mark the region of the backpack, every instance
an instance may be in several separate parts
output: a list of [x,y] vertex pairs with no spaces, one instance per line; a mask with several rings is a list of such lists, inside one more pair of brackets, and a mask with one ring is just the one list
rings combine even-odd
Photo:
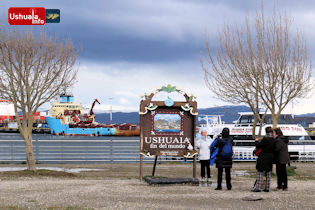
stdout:
[[233,154],[232,145],[231,141],[223,139],[222,139],[225,143],[222,149],[221,155],[220,156],[225,159],[232,158]]

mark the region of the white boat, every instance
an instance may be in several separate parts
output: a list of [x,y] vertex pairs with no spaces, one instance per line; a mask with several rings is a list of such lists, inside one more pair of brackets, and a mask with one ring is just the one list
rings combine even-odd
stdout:
[[[243,160],[253,159],[257,158],[251,154],[255,147],[254,144],[255,144],[252,135],[254,116],[252,112],[240,112],[238,120],[234,121],[233,124],[225,124],[222,120],[222,115],[200,115],[198,119],[200,121],[206,121],[206,124],[201,124],[200,129],[203,130],[205,129],[210,137],[220,134],[223,128],[226,127],[230,129],[230,135],[233,136],[235,144],[234,149],[234,157],[237,159],[245,159]],[[291,158],[295,157],[297,159],[303,159],[304,156],[307,160],[311,159],[315,160],[315,141],[311,139],[309,135],[301,125],[296,124],[292,115],[290,114],[281,114],[278,123],[277,127],[281,129],[284,135],[289,137],[289,151],[291,155]],[[264,136],[265,134],[265,128],[269,126],[273,127],[272,121],[271,114],[267,113],[264,119],[262,127],[261,135]],[[259,123],[256,129],[256,136],[259,132]],[[260,114],[262,115],[265,113],[261,112]]]
[[[212,136],[220,133],[224,127],[228,127],[230,130],[230,134],[237,140],[253,140],[252,135],[254,116],[252,112],[242,112],[238,113],[241,116],[232,124],[226,124],[221,120],[222,115],[200,115],[199,121],[204,120],[206,121],[206,124],[201,124],[201,130],[206,129],[208,135]],[[290,140],[311,140],[311,139],[305,130],[301,125],[296,124],[291,114],[282,114],[279,119],[278,126],[282,131],[284,135],[289,137]],[[264,136],[265,134],[265,128],[269,126],[273,127],[272,121],[271,114],[266,114],[263,125],[262,126],[262,130],[261,135]],[[259,133],[259,123],[256,128],[256,135],[260,134]],[[259,113],[262,115],[265,113]]]
[[211,138],[216,135],[221,133],[222,129],[225,127],[231,128],[232,126],[232,124],[225,124],[222,120],[222,115],[199,115],[198,117],[198,121],[203,121],[207,122],[204,124],[200,124],[200,131],[205,130],[207,131],[207,135],[211,137]]

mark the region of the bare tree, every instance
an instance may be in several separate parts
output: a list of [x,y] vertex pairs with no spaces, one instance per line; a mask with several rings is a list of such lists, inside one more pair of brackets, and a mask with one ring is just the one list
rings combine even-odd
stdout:
[[[201,63],[202,67],[205,73],[205,81],[207,86],[215,95],[218,99],[235,104],[241,104],[239,103],[247,104],[251,109],[254,114],[253,130],[252,134],[254,139],[256,137],[256,127],[259,122],[260,126],[259,135],[261,134],[261,127],[263,123],[263,118],[260,114],[260,108],[264,107],[263,102],[260,97],[258,83],[255,79],[257,77],[249,58],[252,57],[251,52],[245,49],[245,45],[242,40],[244,29],[233,29],[226,25],[219,33],[219,47],[212,53],[208,40],[210,39],[206,38],[206,46],[208,54],[207,64],[202,58]],[[247,19],[246,21],[248,27],[249,27]],[[230,36],[234,33],[234,37]]]
[[[76,79],[77,70],[73,68],[78,54],[78,50],[76,50],[70,41],[63,41],[47,36],[42,32],[36,37],[32,31],[20,32],[19,31],[6,29],[4,25],[0,30],[0,97],[12,101],[14,105],[19,131],[25,142],[25,144],[28,170],[36,170],[35,160],[33,151],[32,138],[33,116],[40,106],[49,101],[66,90],[73,85]],[[19,110],[22,114],[22,119],[19,118]]]
[[270,109],[273,122],[273,127],[276,127],[281,113],[288,103],[295,99],[306,97],[310,92],[314,86],[314,84],[311,79],[312,73],[312,65],[308,53],[305,40],[301,32],[297,32],[295,36],[291,38],[290,27],[292,22],[286,14],[278,14],[274,11],[273,16],[266,20],[262,11],[257,16],[255,25],[257,38],[259,41],[257,44],[258,55],[262,58],[260,66],[260,79],[258,80],[259,94],[265,105]]
[[206,45],[208,52],[208,56],[207,63],[201,61],[203,69],[205,73],[205,80],[208,87],[217,97],[225,101],[233,103],[245,103],[251,108],[255,116],[255,122],[262,121],[257,111],[260,106],[270,110],[272,117],[274,127],[276,127],[281,113],[289,102],[297,98],[305,97],[310,91],[313,85],[311,78],[312,69],[305,42],[301,33],[297,32],[296,36],[292,36],[289,29],[291,22],[288,15],[274,12],[271,17],[265,18],[263,6],[260,11],[256,13],[253,24],[250,23],[250,19],[246,17],[244,26],[232,25],[225,25],[219,33],[219,44],[213,52],[207,38]]

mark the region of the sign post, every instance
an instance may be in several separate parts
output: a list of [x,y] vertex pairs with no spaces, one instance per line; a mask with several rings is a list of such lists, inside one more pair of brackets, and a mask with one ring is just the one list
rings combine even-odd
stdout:
[[[150,157],[156,157],[161,155],[170,156],[176,156],[189,158],[193,158],[193,178],[196,178],[196,160],[195,156],[197,153],[195,149],[195,130],[197,110],[197,103],[194,96],[188,94],[175,86],[167,85],[160,88],[149,94],[145,94],[140,104],[140,181],[142,181],[142,172],[143,156]],[[174,101],[169,97],[163,101],[153,101],[153,96],[160,92],[177,93],[183,96],[185,100],[183,101]]]

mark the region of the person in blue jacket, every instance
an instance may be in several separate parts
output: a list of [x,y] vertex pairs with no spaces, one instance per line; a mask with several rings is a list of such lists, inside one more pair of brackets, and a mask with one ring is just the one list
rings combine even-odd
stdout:
[[226,186],[228,190],[232,190],[231,179],[232,157],[228,158],[224,158],[221,156],[222,150],[225,145],[228,142],[226,141],[230,141],[231,145],[234,145],[233,139],[229,134],[229,128],[223,128],[221,135],[223,136],[219,137],[218,138],[213,149],[215,151],[217,147],[218,149],[218,153],[216,157],[216,168],[218,168],[217,188],[214,189],[217,190],[222,190],[222,181],[223,169],[225,169],[226,181]]

